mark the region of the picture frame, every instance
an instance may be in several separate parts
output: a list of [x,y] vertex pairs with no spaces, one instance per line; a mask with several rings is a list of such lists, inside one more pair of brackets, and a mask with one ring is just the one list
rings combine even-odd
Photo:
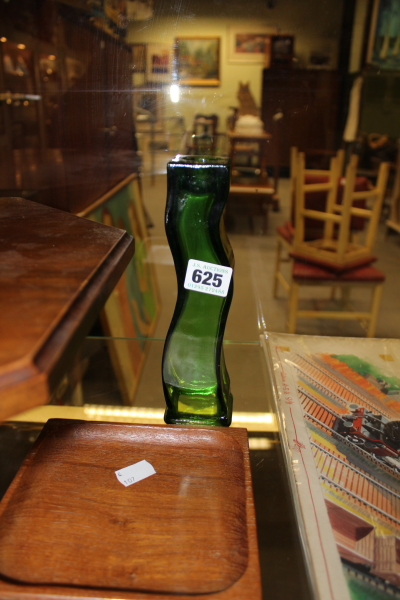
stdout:
[[250,28],[244,27],[240,28],[234,27],[229,27],[228,31],[229,47],[228,62],[233,63],[262,64],[268,65],[270,57],[271,39],[271,35],[275,34],[277,30],[272,27],[268,28],[262,27],[256,28]]
[[[134,114],[136,119],[142,114],[139,109],[143,109],[151,114],[154,118],[153,125],[157,126],[157,131],[164,131],[165,125],[164,121],[165,103],[165,98],[163,89],[158,86],[152,84],[151,86],[146,85],[144,89],[140,89],[135,90]],[[149,119],[147,120],[136,120],[136,129],[138,133],[148,132],[151,131],[152,123]]]
[[100,319],[105,335],[108,339],[108,346],[112,364],[123,400],[126,405],[133,405],[137,388],[145,361],[149,341],[153,335],[161,309],[161,304],[154,266],[149,259],[150,247],[148,243],[149,237],[140,179],[137,174],[132,174],[79,215],[97,222],[123,229],[135,238],[135,254],[108,299],[100,314]]
[[180,85],[216,87],[220,85],[220,37],[180,37],[175,39],[174,50],[175,50],[174,63],[174,78]]
[[294,51],[294,36],[292,35],[281,34],[271,35],[271,56],[270,67],[283,67],[287,68],[291,67],[293,63]]
[[400,16],[400,0],[375,0],[372,14],[367,53],[366,63],[373,65],[383,70],[396,71],[400,71],[400,29],[398,25]]
[[147,45],[146,60],[146,78],[148,82],[155,83],[169,83],[172,79],[173,48],[170,44],[160,43],[152,43]]
[[107,24],[112,30],[116,30],[120,32],[125,31],[127,26],[127,4],[125,0],[104,0],[103,5],[104,15],[108,23]]
[[146,64],[147,44],[131,44],[132,54],[132,71],[135,73],[146,73]]

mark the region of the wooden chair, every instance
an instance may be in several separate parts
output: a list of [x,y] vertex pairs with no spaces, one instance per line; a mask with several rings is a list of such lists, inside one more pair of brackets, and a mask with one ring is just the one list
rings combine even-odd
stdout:
[[[292,256],[294,258],[290,288],[289,307],[289,333],[295,333],[298,318],[314,318],[344,320],[357,320],[367,324],[367,337],[374,337],[376,328],[383,285],[385,278],[384,273],[370,264],[375,260],[372,252],[388,176],[388,164],[381,164],[377,185],[368,191],[354,192],[357,164],[357,157],[352,157],[346,172],[346,180],[342,205],[336,199],[328,198],[327,212],[319,214],[304,207],[304,197],[298,189],[296,212],[296,228]],[[340,289],[341,298],[338,310],[302,310],[298,308],[300,289],[304,286],[326,286],[331,288],[331,300],[334,300],[335,289]],[[371,292],[371,301],[367,310],[353,310],[350,303],[350,290],[355,287],[361,287]],[[307,216],[324,221],[324,234],[321,239],[306,242],[304,221]],[[365,236],[364,245],[350,241],[352,216],[360,217],[368,222],[364,232]],[[369,208],[353,207],[353,202],[361,198],[368,198],[373,205]],[[300,179],[304,166],[304,157],[300,156],[298,176]]]
[[[293,250],[296,197],[298,177],[298,170],[299,152],[297,147],[291,147],[290,170],[291,174],[290,181],[291,219],[277,229],[277,245],[273,294],[276,298],[278,294],[279,284],[289,293],[290,287],[290,282],[281,271],[281,264],[291,262],[290,254]],[[326,198],[328,193],[338,193],[338,181],[343,171],[345,151],[341,149],[331,161],[329,170],[303,169],[302,178],[307,207],[315,209],[318,205],[322,211],[326,205]],[[305,239],[314,239],[319,237],[322,232],[322,228],[316,224],[316,220],[308,219],[305,224]]]
[[[385,276],[383,272],[370,265],[364,266],[339,273],[325,269],[316,265],[295,260],[293,266],[289,300],[289,333],[296,333],[297,318],[342,320],[356,320],[367,324],[367,337],[374,337],[376,329],[380,303]],[[300,288],[304,286],[324,286],[331,289],[331,300],[334,300],[334,292],[338,287],[341,292],[341,298],[338,310],[320,310],[316,309],[304,310],[298,308]],[[361,287],[371,293],[369,309],[361,311],[354,310],[350,303],[350,290],[355,287]]]
[[[372,252],[386,189],[389,171],[389,163],[381,163],[376,187],[371,185],[368,191],[354,191],[355,187],[358,159],[357,155],[352,156],[346,171],[346,181],[342,204],[338,202],[337,191],[333,189],[328,193],[326,211],[309,209],[306,205],[305,197],[307,191],[319,188],[319,184],[303,185],[305,174],[305,157],[301,152],[297,165],[297,187],[295,219],[296,223],[292,255],[296,258],[308,259],[315,263],[329,268],[338,272],[358,266],[371,263],[374,259]],[[308,217],[324,223],[323,234],[318,240],[306,240],[306,226],[305,222]],[[365,220],[364,239],[358,242],[351,240],[351,223],[352,217],[358,217]],[[362,208],[354,205],[355,201],[362,199],[369,203],[370,207],[366,206]]]

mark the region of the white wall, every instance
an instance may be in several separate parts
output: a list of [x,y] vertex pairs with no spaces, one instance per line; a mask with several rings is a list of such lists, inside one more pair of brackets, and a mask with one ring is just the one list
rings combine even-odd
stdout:
[[200,112],[207,114],[216,113],[220,116],[220,129],[224,131],[227,116],[231,114],[229,106],[239,106],[236,96],[240,81],[250,83],[250,87],[257,104],[261,105],[262,64],[229,63],[229,27],[238,27],[242,30],[271,27],[283,33],[295,35],[295,54],[300,67],[307,67],[311,51],[324,52],[332,55],[332,67],[336,67],[341,21],[343,0],[275,0],[276,6],[272,10],[267,7],[267,0],[216,0],[212,1],[186,0],[169,0],[155,0],[155,13],[153,18],[147,21],[130,23],[128,31],[127,43],[165,43],[170,45],[172,53],[174,38],[181,36],[217,36],[221,38],[220,55],[220,73],[221,85],[217,87],[182,87],[179,104],[172,104],[168,96],[169,85],[164,85],[165,116],[179,115],[185,118],[186,126],[190,127],[195,113]]

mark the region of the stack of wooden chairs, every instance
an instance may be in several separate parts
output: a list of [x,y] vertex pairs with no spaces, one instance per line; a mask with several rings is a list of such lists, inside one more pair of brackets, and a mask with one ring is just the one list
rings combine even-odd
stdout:
[[[277,245],[273,295],[277,298],[280,284],[288,293],[290,289],[290,278],[286,277],[281,267],[286,263],[293,263],[290,254],[293,250],[295,226],[296,196],[297,192],[299,152],[297,148],[292,146],[290,160],[290,200],[291,204],[290,213],[290,220],[277,228]],[[343,171],[345,156],[344,150],[339,150],[336,156],[332,158],[329,170],[303,169],[303,191],[305,195],[304,199],[308,208],[325,210],[327,195],[334,196],[338,193],[339,179]],[[308,218],[305,222],[304,236],[308,241],[320,237],[322,230],[321,223],[313,219]]]
[[[357,320],[366,324],[368,337],[373,337],[376,329],[383,283],[385,279],[384,273],[372,265],[376,261],[373,250],[388,179],[389,163],[381,164],[375,187],[364,178],[357,178],[358,157],[352,156],[347,167],[344,181],[340,177],[342,155],[337,155],[332,159],[330,169],[323,174],[313,171],[314,177],[325,177],[325,181],[308,183],[311,172],[305,168],[305,154],[293,152],[295,178],[293,182],[294,222],[278,233],[278,247],[274,289],[276,295],[279,283],[289,292],[289,333],[295,333],[298,318]],[[331,300],[335,295],[337,289],[341,292],[339,310],[299,310],[299,294],[301,287],[324,286],[331,288]],[[371,300],[368,310],[354,310],[350,303],[350,290],[355,287],[362,287],[371,290]],[[291,278],[286,280],[280,271],[282,245],[286,248],[292,261]],[[325,192],[325,204],[318,208],[309,206],[307,199],[311,193]],[[313,222],[312,235],[308,225]]]

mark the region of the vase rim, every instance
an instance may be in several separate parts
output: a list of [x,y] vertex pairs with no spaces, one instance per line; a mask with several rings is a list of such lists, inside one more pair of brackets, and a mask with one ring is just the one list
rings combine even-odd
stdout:
[[216,156],[202,155],[183,155],[179,154],[172,159],[167,163],[172,165],[193,166],[198,167],[213,166],[230,166],[230,159],[227,157]]

